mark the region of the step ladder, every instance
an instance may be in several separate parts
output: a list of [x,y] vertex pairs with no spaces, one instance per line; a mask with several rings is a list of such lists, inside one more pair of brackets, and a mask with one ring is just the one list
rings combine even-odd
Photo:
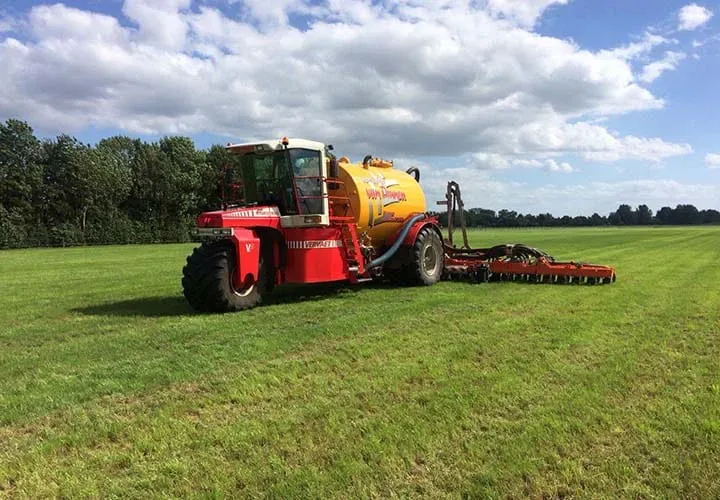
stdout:
[[[365,273],[365,264],[359,240],[359,236],[357,230],[357,220],[353,212],[352,206],[345,190],[344,183],[338,179],[326,179],[326,182],[341,186],[341,188],[337,190],[343,193],[336,196],[328,196],[330,208],[330,222],[332,226],[339,227],[341,231],[345,254],[346,263],[351,276],[351,282],[365,281],[361,278]],[[338,209],[344,213],[341,215],[337,214]]]

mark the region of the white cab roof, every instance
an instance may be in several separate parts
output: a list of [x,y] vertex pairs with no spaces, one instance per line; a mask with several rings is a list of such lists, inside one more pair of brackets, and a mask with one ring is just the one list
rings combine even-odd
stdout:
[[[283,139],[275,139],[245,143],[233,144],[227,144],[226,149],[241,151],[246,150],[247,152],[260,150],[261,151],[270,151],[283,148]],[[288,148],[302,148],[314,150],[323,150],[325,146],[325,143],[298,138],[287,138],[288,144]]]

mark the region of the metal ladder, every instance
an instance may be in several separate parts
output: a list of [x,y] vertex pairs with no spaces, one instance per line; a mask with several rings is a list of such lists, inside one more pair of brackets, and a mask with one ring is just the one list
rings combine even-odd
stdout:
[[[351,281],[355,281],[365,273],[364,260],[360,246],[357,230],[357,220],[354,214],[351,203],[344,186],[344,182],[334,179],[326,179],[326,182],[342,186],[342,190],[345,191],[344,195],[338,196],[328,196],[330,208],[330,215],[329,220],[332,225],[340,228],[342,235],[342,239],[345,251],[345,259],[349,270],[351,274]],[[338,205],[341,205],[344,210],[344,215],[336,215],[335,211]]]

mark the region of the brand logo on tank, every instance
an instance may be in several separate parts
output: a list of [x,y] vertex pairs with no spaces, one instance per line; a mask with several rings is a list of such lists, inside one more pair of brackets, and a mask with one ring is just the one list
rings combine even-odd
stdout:
[[403,201],[407,201],[407,195],[402,191],[388,189],[393,186],[399,185],[399,181],[390,179],[386,179],[382,174],[370,174],[369,177],[360,180],[369,186],[366,190],[367,197],[371,200],[382,200],[383,207],[384,206]]

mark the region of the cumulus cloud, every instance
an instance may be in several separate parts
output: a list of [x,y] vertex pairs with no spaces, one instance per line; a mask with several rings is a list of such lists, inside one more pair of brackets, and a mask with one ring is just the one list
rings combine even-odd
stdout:
[[668,143],[658,138],[644,138],[632,136],[619,136],[598,125],[580,122],[578,123],[534,123],[523,126],[517,133],[518,142],[514,144],[517,152],[527,154],[531,152],[552,153],[575,153],[588,160],[606,162],[616,161],[622,159],[642,159],[656,162],[667,158],[689,154],[693,151],[691,145]]
[[686,56],[686,54],[681,52],[667,51],[662,59],[653,62],[644,66],[640,76],[640,80],[645,83],[651,83],[661,76],[664,72],[676,69],[679,64]]
[[705,156],[705,161],[706,165],[710,168],[720,168],[720,154],[714,153],[710,153]]
[[694,30],[708,22],[713,17],[713,12],[705,7],[693,3],[685,6],[679,11],[678,18],[679,26],[678,24],[678,29],[687,31]]
[[[115,44],[124,39],[126,34],[117,19],[108,16],[66,7],[62,3],[53,5],[41,5],[31,9],[29,17],[29,26],[37,39],[45,41],[60,40],[73,40],[90,42],[95,41],[102,43]],[[67,57],[71,54],[63,54]]]
[[[239,15],[230,17],[217,9],[190,0],[124,1],[122,19],[60,5],[33,7],[26,15],[29,38],[0,37],[0,118],[21,117],[44,132],[78,131],[90,126],[119,128],[134,133],[185,133],[210,132],[242,140],[294,135],[332,143],[351,154],[379,154],[392,156],[474,156],[474,170],[532,166],[558,172],[572,171],[570,164],[556,159],[559,154],[598,160],[640,159],[654,161],[691,152],[689,145],[669,143],[660,138],[623,136],[598,124],[599,119],[631,112],[661,108],[665,104],[637,81],[629,61],[668,41],[648,33],[642,40],[619,49],[593,52],[572,42],[538,34],[532,28],[547,8],[564,4],[564,0],[490,0],[479,5],[462,0],[446,0],[430,3],[395,1],[382,2],[333,0],[318,4],[305,0],[254,0],[233,6]],[[297,13],[308,23],[299,29],[288,21]]]
[[123,14],[138,26],[138,40],[154,46],[174,50],[182,49],[187,38],[188,25],[185,17],[179,12],[190,7],[191,0],[155,0],[151,3],[144,0],[125,0],[123,7]]

